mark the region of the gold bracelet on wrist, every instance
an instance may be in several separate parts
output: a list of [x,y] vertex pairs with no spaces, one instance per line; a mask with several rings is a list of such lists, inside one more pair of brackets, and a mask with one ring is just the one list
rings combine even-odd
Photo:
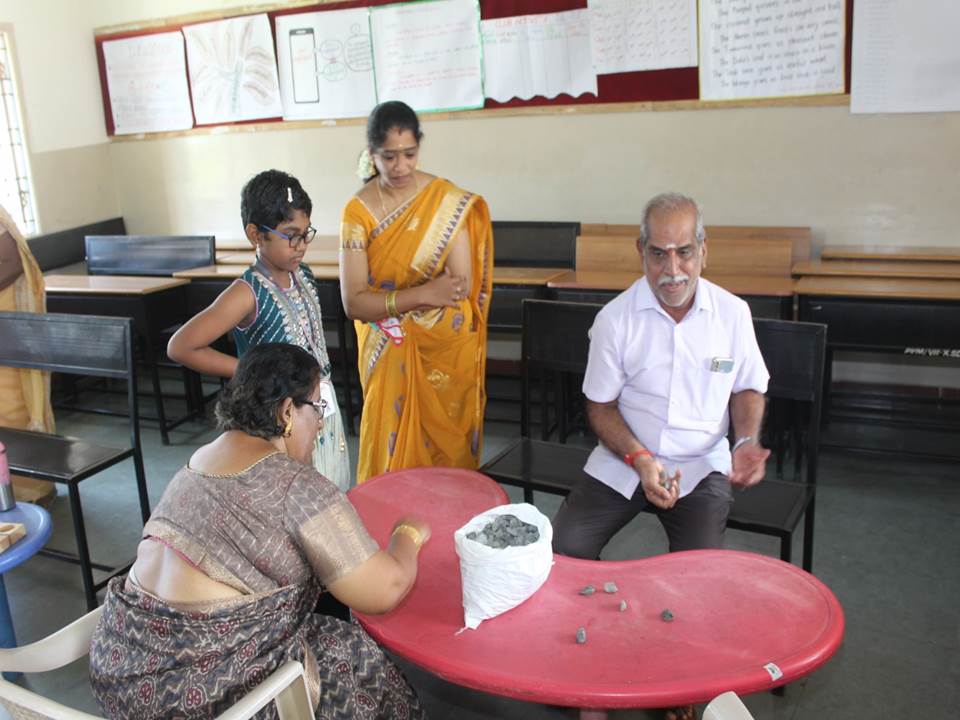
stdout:
[[423,536],[417,528],[411,524],[407,523],[401,523],[394,528],[391,535],[403,534],[407,535],[412,541],[414,544],[416,549],[419,550],[424,541]]
[[396,318],[400,316],[397,306],[397,299],[398,291],[394,290],[386,293],[385,302],[385,308],[388,316]]

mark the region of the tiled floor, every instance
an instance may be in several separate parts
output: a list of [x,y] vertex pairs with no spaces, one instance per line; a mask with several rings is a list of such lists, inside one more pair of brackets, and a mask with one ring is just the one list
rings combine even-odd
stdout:
[[[822,454],[817,512],[815,572],[837,595],[846,611],[847,629],[843,647],[825,667],[788,688],[784,697],[762,694],[744,698],[755,717],[772,719],[953,718],[960,708],[960,483],[957,464],[922,462],[898,457],[858,455],[829,450]],[[79,574],[74,566],[38,557],[4,576],[20,643],[35,641],[85,612]],[[120,563],[133,555],[141,528],[130,462],[83,482],[81,488],[91,545],[97,560]],[[413,667],[407,670],[433,718],[502,718],[532,720],[576,717],[575,711],[511,701],[453,686]],[[172,446],[161,446],[156,428],[147,423],[143,430],[147,474],[152,503],[156,503],[173,472],[184,463],[194,449],[214,435],[210,428],[190,423],[172,432]],[[27,678],[28,685],[67,704],[96,713],[87,685],[85,660],[55,673]],[[618,534],[604,554],[608,560],[663,553],[666,544],[655,517],[643,515]],[[107,440],[125,432],[125,420],[73,413],[59,416],[59,432]],[[72,532],[67,499],[61,495],[51,509],[54,521],[53,546],[72,548]],[[728,547],[777,555],[777,540],[731,531],[727,539]],[[518,432],[517,425],[489,425],[485,453],[488,457]],[[659,718],[659,713],[639,711],[611,712],[611,718]],[[555,497],[538,496],[537,504],[550,516],[560,503]],[[356,439],[351,439],[351,452],[356,456]]]

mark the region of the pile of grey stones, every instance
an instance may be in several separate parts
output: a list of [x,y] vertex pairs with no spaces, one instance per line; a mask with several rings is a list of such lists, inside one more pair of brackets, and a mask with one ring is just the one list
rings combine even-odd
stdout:
[[501,514],[495,520],[488,523],[479,531],[473,531],[466,534],[466,538],[495,549],[525,546],[538,541],[540,537],[539,531],[536,526],[521,520],[513,514]]

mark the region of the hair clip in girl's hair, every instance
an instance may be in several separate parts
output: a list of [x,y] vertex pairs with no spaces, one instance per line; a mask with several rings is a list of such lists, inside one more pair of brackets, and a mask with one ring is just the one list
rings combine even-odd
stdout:
[[292,188],[288,186],[287,189],[287,202],[292,204],[293,200],[293,197]]

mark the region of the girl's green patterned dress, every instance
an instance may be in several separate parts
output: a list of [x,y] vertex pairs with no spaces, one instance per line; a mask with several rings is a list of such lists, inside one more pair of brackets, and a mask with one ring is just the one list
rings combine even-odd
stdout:
[[[313,276],[308,266],[303,263],[292,273],[290,288],[284,289],[273,282],[268,271],[256,262],[242,274],[241,278],[253,291],[256,301],[256,316],[248,326],[235,328],[234,333],[239,356],[251,347],[262,343],[275,342],[294,344],[310,352],[317,360],[321,369],[321,382],[328,382],[332,391],[331,367],[327,352],[321,319],[320,307]],[[345,492],[354,484],[340,412],[336,402],[336,392],[330,392],[324,395],[336,410],[325,418],[323,430],[318,434],[312,462],[317,470]]]

